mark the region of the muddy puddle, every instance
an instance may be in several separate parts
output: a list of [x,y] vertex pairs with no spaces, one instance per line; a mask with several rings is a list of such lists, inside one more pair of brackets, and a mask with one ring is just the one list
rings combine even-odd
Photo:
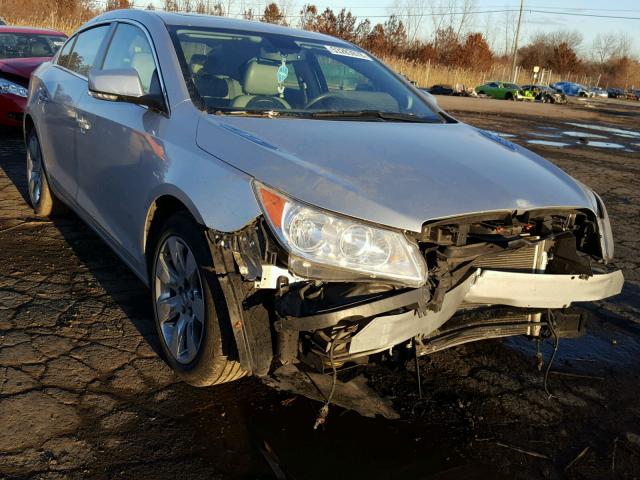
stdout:
[[556,147],[567,147],[571,144],[558,141],[546,140],[533,139],[531,140],[526,140],[526,142],[530,144],[547,146]]
[[[556,127],[539,126],[534,130],[528,131],[523,135],[527,144],[561,148],[568,147],[613,149],[630,153],[637,153],[640,143],[627,143],[629,139],[640,138],[640,133],[616,128],[585,124],[568,122],[567,125],[585,129],[599,130],[598,134],[592,131],[562,130]],[[503,138],[518,138],[519,135],[491,130],[486,131]]]
[[[640,327],[632,323],[614,320],[606,321],[596,317],[592,317],[583,336],[576,338],[561,338],[559,344],[552,369],[564,373],[574,373],[589,376],[605,373],[614,369],[621,371],[634,369],[640,357]],[[536,353],[536,342],[524,337],[513,337],[504,341],[507,346],[524,355],[533,359]],[[550,359],[553,348],[553,338],[541,343],[541,348],[546,362]]]
[[575,131],[566,131],[562,132],[563,137],[564,136],[583,138],[592,139],[590,138],[604,139],[609,138],[606,136],[592,133]]
[[629,138],[640,138],[640,132],[636,131],[621,129],[612,127],[608,127],[594,124],[580,123],[567,122],[567,124],[572,126],[591,130],[595,130]]
[[600,148],[621,149],[625,149],[624,145],[616,143],[599,141],[589,141],[587,145],[590,146]]

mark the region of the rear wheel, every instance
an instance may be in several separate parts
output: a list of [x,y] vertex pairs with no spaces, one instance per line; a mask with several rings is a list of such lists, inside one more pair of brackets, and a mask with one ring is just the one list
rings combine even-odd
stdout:
[[[213,268],[213,263],[206,239],[199,225],[185,213],[178,213],[169,218],[161,230],[154,253],[151,275],[151,285],[156,329],[167,361],[183,380],[194,386],[205,386],[229,382],[240,378],[246,374],[238,362],[227,357],[233,345],[233,341],[229,336],[229,326],[224,325],[219,318],[216,308],[221,309],[226,307]],[[227,315],[223,313],[222,318],[226,319]]]
[[34,129],[27,136],[27,168],[28,190],[30,201],[36,215],[46,217],[62,213],[66,210],[66,206],[51,192],[44,167],[43,156],[38,137]]

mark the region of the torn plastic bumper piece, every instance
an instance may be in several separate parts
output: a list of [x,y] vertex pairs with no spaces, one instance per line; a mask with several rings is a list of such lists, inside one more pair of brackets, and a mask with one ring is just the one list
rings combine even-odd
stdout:
[[573,302],[600,300],[620,293],[624,279],[621,271],[590,276],[523,273],[518,273],[478,269],[460,284],[446,293],[439,311],[428,311],[421,315],[414,309],[398,314],[382,315],[387,312],[419,304],[426,294],[420,289],[414,289],[367,303],[306,317],[286,317],[277,322],[277,328],[282,330],[311,331],[333,326],[344,320],[373,318],[351,338],[349,354],[371,353],[385,349],[419,335],[426,335],[439,328],[466,304],[489,304],[528,308],[565,308]]

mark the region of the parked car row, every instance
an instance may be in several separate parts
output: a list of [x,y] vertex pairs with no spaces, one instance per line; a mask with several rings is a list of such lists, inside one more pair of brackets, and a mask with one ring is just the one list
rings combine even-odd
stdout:
[[28,87],[31,74],[40,64],[51,59],[68,38],[64,33],[54,30],[7,26],[0,26],[0,125],[15,127],[21,127],[28,94]]
[[490,81],[475,88],[475,92],[479,95],[485,95],[497,99],[530,101],[534,101],[535,97],[532,92],[525,90],[521,87],[513,83],[494,81]]
[[545,103],[566,103],[566,95],[562,92],[544,85],[536,84],[529,84],[520,86],[513,83],[495,81],[491,81],[478,86],[474,90],[477,95],[485,95],[493,98],[509,100],[534,101]]
[[640,99],[640,90],[636,89],[632,89],[625,91],[624,89],[613,87],[606,89],[599,87],[588,87],[578,83],[561,81],[551,84],[550,86],[555,89],[562,92],[568,96],[574,96],[586,98],[592,98],[596,97],[601,98],[629,99],[636,100]]

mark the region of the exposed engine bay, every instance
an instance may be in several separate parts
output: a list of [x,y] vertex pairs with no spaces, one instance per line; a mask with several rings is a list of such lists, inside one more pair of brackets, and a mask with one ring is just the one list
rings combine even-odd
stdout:
[[[214,238],[222,253],[218,263],[225,264],[228,273],[233,266],[244,282],[254,282],[251,295],[241,301],[245,313],[248,305],[261,304],[269,314],[261,317],[270,324],[261,328],[262,332],[271,331],[273,338],[270,352],[264,352],[263,357],[276,358],[283,364],[301,362],[319,371],[352,363],[366,363],[370,356],[396,348],[413,347],[419,356],[471,341],[515,335],[537,337],[548,335],[550,330],[568,336],[576,336],[584,327],[585,317],[568,309],[572,302],[598,299],[618,293],[622,284],[621,272],[608,273],[596,216],[590,211],[557,209],[526,212],[500,212],[459,217],[426,223],[419,234],[406,234],[418,246],[428,268],[427,282],[421,288],[410,288],[385,280],[338,281],[329,281],[302,277],[262,220],[236,235],[219,235]],[[269,366],[250,370],[266,372]]]

